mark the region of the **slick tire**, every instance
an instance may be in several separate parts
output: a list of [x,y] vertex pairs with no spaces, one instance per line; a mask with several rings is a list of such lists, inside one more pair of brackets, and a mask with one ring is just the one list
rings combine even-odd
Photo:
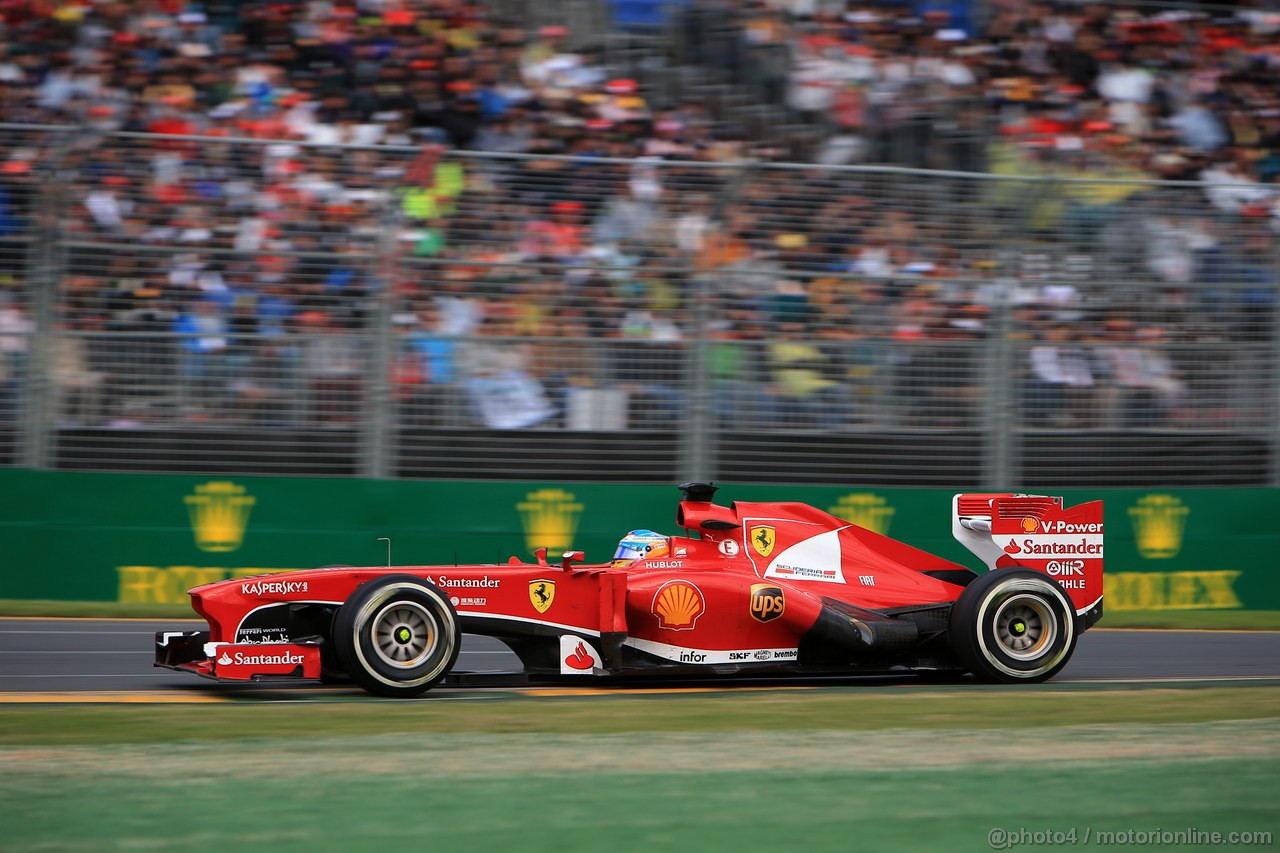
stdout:
[[1055,580],[1030,569],[1009,568],[990,571],[968,585],[953,606],[948,631],[948,642],[962,665],[982,681],[1001,683],[1038,683],[1053,677],[1066,665],[1075,649],[1079,631],[1070,599]]
[[[329,628],[324,637],[324,642],[321,648],[321,655],[322,667],[319,681],[323,684],[330,685],[350,686],[352,679],[341,668],[333,642],[332,619]],[[326,569],[342,569],[353,568],[348,564],[328,564],[317,568]],[[337,616],[336,609],[332,615]]]
[[358,685],[374,695],[403,698],[420,695],[438,683],[452,668],[460,651],[461,633],[458,617],[447,596],[435,585],[410,575],[388,575],[362,584],[338,610],[333,623],[333,644],[342,670]]

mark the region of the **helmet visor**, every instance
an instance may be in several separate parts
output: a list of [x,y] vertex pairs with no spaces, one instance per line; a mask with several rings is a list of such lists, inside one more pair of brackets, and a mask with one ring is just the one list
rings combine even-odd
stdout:
[[624,540],[618,546],[613,557],[614,564],[621,562],[629,563],[639,559],[645,555],[648,547],[647,543],[636,542]]

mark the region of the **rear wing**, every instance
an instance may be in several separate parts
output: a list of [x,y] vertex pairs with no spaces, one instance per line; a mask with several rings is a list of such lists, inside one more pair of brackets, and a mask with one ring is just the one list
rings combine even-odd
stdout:
[[1103,502],[1095,501],[1066,508],[1061,497],[1006,493],[958,494],[953,499],[952,527],[954,537],[991,569],[1018,566],[1040,571],[1054,578],[1070,596],[1078,614],[1086,614],[1100,606],[1103,595]]

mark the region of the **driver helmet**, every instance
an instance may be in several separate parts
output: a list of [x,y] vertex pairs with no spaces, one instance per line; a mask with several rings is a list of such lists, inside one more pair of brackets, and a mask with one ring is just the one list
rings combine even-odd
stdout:
[[647,529],[632,530],[620,541],[613,557],[611,565],[614,568],[628,566],[641,559],[665,556],[669,550],[669,537]]

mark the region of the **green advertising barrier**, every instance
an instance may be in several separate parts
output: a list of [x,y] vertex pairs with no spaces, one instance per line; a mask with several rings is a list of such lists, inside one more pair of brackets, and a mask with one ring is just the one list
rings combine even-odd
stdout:
[[[589,561],[606,561],[625,531],[646,527],[673,533],[678,490],[673,486],[564,483],[401,481],[64,473],[0,469],[0,529],[7,547],[0,598],[183,604],[189,587],[230,577],[325,565],[380,565],[390,560],[397,565],[504,562],[513,555],[528,560],[536,547],[585,550]],[[1063,493],[1068,504],[1103,498],[1106,518],[1107,610],[1280,609],[1280,574],[1264,556],[1280,551],[1280,490],[1203,489],[1199,490],[1100,490]],[[724,485],[719,500],[791,500],[809,503],[868,528],[977,568],[975,559],[950,537],[950,491],[802,486]]]

